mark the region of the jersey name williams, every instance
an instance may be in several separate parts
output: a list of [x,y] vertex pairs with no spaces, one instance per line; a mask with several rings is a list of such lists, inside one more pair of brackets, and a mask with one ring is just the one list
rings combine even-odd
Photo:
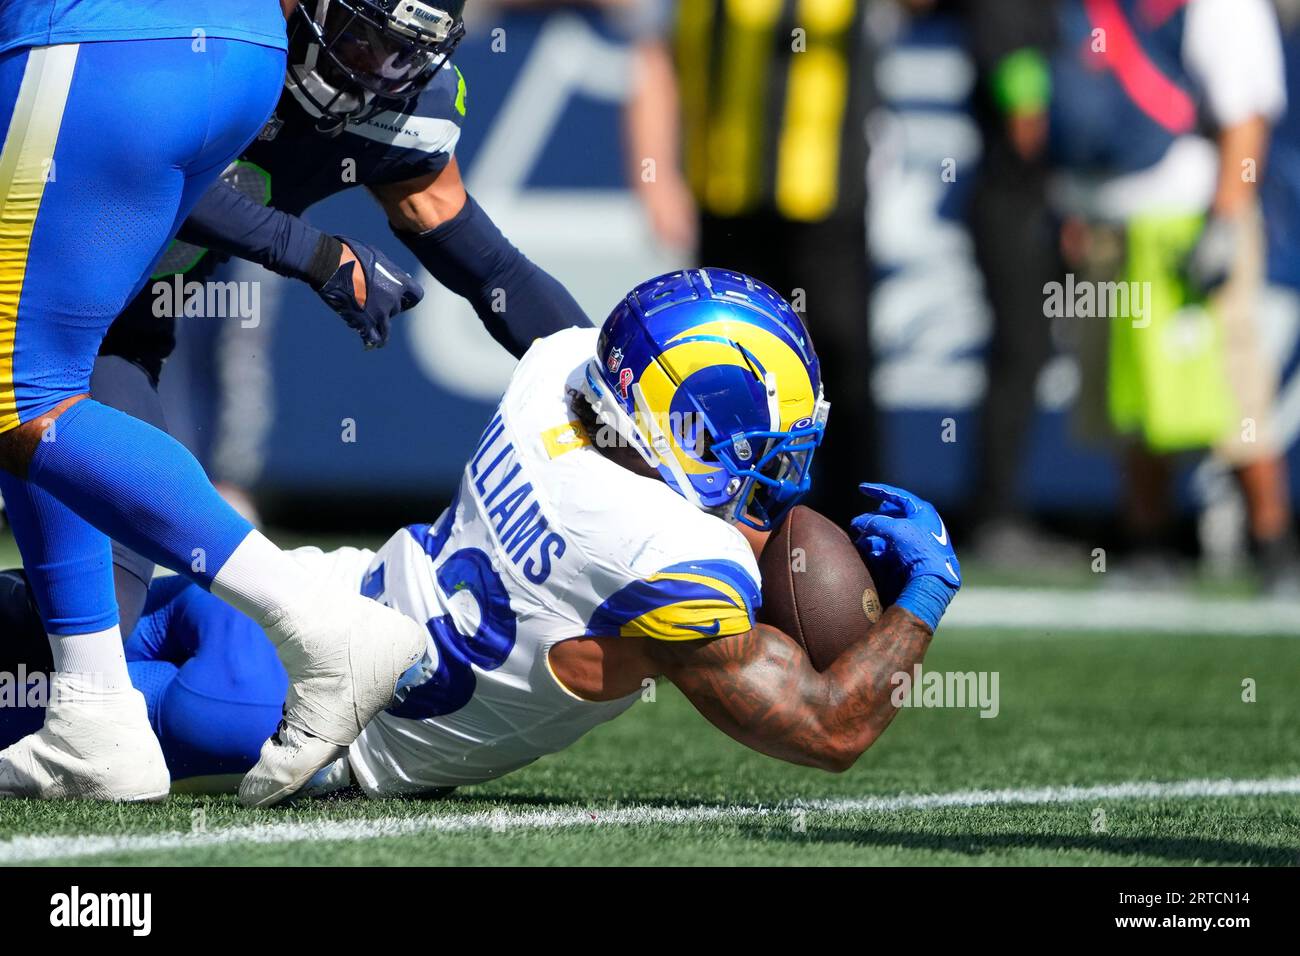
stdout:
[[553,565],[567,550],[567,543],[561,534],[548,530],[549,524],[536,499],[532,483],[521,475],[522,465],[512,443],[506,439],[503,418],[498,414],[489,423],[467,468],[467,476],[473,491],[480,501],[502,550],[530,582],[544,584],[551,574]]

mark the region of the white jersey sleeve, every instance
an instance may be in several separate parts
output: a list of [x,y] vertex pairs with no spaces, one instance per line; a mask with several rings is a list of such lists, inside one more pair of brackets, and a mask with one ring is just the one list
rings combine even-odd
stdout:
[[326,553],[317,547],[306,546],[294,549],[289,552],[294,561],[304,569],[317,584],[329,589],[338,589],[356,592],[360,590],[370,564],[375,552],[346,546]]
[[641,637],[677,641],[744,633],[754,628],[760,598],[758,569],[751,550],[742,535],[715,518],[710,522],[671,525],[646,538],[638,549],[603,575],[592,574],[597,584],[607,582],[608,596],[592,609],[585,622],[585,635]]

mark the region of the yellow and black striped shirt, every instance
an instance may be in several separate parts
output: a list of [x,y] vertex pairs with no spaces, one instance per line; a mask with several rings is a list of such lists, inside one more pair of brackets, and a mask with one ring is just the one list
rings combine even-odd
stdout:
[[865,199],[866,115],[873,101],[871,67],[863,14],[869,0],[678,0],[675,20],[674,43],[682,107],[684,160],[688,178],[703,211],[727,218],[765,210],[795,221],[818,222],[839,213],[860,216]]

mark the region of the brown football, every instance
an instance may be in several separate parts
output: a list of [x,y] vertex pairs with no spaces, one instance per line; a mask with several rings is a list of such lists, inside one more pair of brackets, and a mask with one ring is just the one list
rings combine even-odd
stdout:
[[760,620],[785,632],[803,647],[816,671],[824,671],[845,649],[866,638],[870,626],[879,619],[882,609],[875,585],[858,552],[847,534],[830,520],[802,504],[792,509],[783,524],[770,535],[759,562],[762,579],[762,602]]

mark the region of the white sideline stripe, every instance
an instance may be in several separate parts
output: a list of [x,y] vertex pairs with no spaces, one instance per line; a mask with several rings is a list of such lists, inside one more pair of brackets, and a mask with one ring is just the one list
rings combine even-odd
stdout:
[[577,808],[558,810],[498,810],[424,817],[385,817],[366,819],[280,823],[230,827],[195,833],[176,832],[144,835],[23,836],[0,842],[0,865],[119,854],[185,850],[246,844],[269,845],[308,842],[359,841],[434,833],[552,829],[591,826],[637,827],[662,825],[686,826],[788,816],[799,810],[830,813],[883,812],[1010,805],[1048,805],[1102,800],[1215,798],[1300,794],[1300,776],[1249,780],[1191,780],[1163,783],[1138,781],[1087,787],[1068,786],[1027,789],[971,790],[932,794],[817,800],[771,806],[695,806],[682,808],[650,806],[588,810]]
[[1056,633],[1086,631],[1130,631],[1231,636],[1283,635],[1300,637],[1300,603],[1276,600],[1223,598],[1205,599],[1183,594],[999,587],[974,587],[958,595],[941,623],[941,630],[965,628],[1025,628]]

